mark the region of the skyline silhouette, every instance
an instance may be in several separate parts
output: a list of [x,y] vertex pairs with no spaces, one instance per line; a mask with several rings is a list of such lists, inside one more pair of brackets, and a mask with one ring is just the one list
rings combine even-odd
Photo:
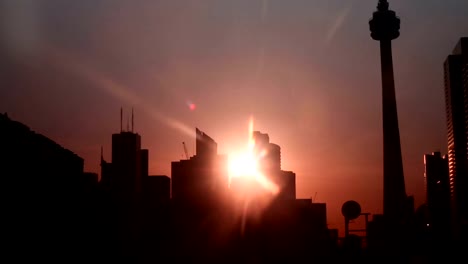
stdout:
[[[3,170],[7,179],[9,197],[22,197],[6,208],[8,227],[14,232],[7,232],[6,238],[16,242],[8,246],[13,250],[23,249],[44,256],[51,254],[46,248],[58,249],[69,258],[104,258],[110,261],[119,259],[135,263],[145,263],[162,260],[169,263],[187,260],[209,263],[235,263],[255,260],[260,263],[282,260],[294,263],[308,258],[320,263],[341,260],[359,261],[377,260],[384,256],[396,257],[401,261],[428,261],[432,255],[438,256],[449,251],[459,255],[449,245],[460,246],[464,244],[452,244],[446,233],[418,233],[418,225],[435,224],[432,220],[415,218],[414,207],[410,217],[412,223],[387,242],[380,228],[388,228],[389,218],[385,218],[385,226],[380,225],[380,214],[370,214],[373,220],[365,226],[365,236],[348,235],[340,239],[336,229],[330,229],[327,224],[327,205],[310,199],[295,198],[295,185],[291,188],[288,171],[275,172],[281,169],[280,146],[269,142],[269,135],[251,130],[254,140],[254,153],[259,157],[258,168],[280,191],[273,191],[265,185],[229,186],[227,176],[228,169],[225,156],[217,154],[217,142],[195,127],[197,152],[194,156],[173,163],[171,176],[148,176],[148,151],[140,146],[141,137],[135,132],[123,130],[112,135],[112,163],[101,160],[103,180],[98,182],[97,174],[84,171],[82,158],[2,113],[0,118]],[[448,177],[448,163],[437,165],[435,159],[430,167],[426,162],[426,175],[442,180]],[[343,204],[342,213],[351,220],[364,215],[367,221],[369,213],[364,213],[354,200]],[[444,208],[441,189],[427,204],[439,207],[438,214],[450,215]],[[444,232],[448,223],[438,221],[437,228]],[[36,244],[40,238],[47,236],[49,241],[44,244]],[[13,213],[14,207],[22,208],[21,214]],[[17,238],[33,239],[27,242],[17,242]],[[401,251],[395,251],[392,245],[398,244]],[[31,165],[20,167],[20,163]],[[19,219],[31,219],[25,222]]]
[[[284,167],[296,172],[297,197],[317,197],[318,201],[327,203],[329,225],[342,230],[341,204],[350,199],[356,199],[365,210],[375,213],[382,212],[382,173],[380,104],[378,62],[378,48],[368,36],[367,19],[375,8],[377,0],[346,4],[336,1],[305,3],[292,1],[287,5],[273,1],[248,1],[210,3],[162,2],[130,4],[125,2],[77,3],[67,6],[56,1],[45,1],[43,6],[2,2],[0,8],[9,14],[3,28],[6,42],[0,53],[6,55],[1,64],[6,70],[0,82],[0,112],[7,112],[13,119],[21,121],[84,157],[85,171],[98,172],[100,149],[103,145],[105,160],[110,158],[110,142],[108,134],[118,131],[118,116],[113,112],[121,106],[125,107],[124,127],[131,107],[135,107],[135,131],[142,134],[143,143],[150,152],[149,175],[170,175],[170,163],[184,156],[183,142],[187,142],[187,151],[193,155],[195,147],[191,142],[193,127],[202,127],[219,141],[219,153],[229,154],[245,143],[248,120],[253,115],[256,129],[270,132],[273,141],[282,146]],[[446,155],[446,135],[443,90],[443,62],[459,38],[468,34],[466,17],[462,11],[467,4],[448,1],[444,3],[391,1],[391,6],[405,22],[401,38],[394,42],[394,57],[405,180],[408,194],[415,194],[416,207],[424,202],[424,170],[423,155],[437,150]],[[123,17],[116,16],[121,9],[126,10]]]

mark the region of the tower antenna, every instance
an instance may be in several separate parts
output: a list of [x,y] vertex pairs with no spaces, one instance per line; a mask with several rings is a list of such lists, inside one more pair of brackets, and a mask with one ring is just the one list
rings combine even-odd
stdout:
[[127,130],[126,130],[128,133],[129,129],[129,119],[127,115]]
[[186,160],[187,159],[188,161],[189,157],[188,152],[186,147],[185,142],[182,142],[184,150]]
[[120,132],[122,132],[122,128],[123,116],[123,110],[121,106],[120,113]]
[[134,132],[134,113],[133,108],[132,106],[132,110],[131,125],[131,132]]
[[385,11],[389,10],[389,2],[388,4],[387,0],[379,0],[379,2],[377,8],[380,11]]

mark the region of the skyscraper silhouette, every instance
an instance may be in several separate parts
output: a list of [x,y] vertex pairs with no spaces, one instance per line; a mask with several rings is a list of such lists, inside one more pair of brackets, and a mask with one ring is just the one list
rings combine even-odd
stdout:
[[462,37],[453,51],[447,58],[444,64],[445,94],[448,143],[448,157],[450,186],[452,209],[452,225],[455,236],[462,232],[468,232],[468,132],[468,37]]
[[369,23],[372,38],[380,42],[381,63],[382,85],[383,128],[383,152],[384,200],[384,206],[383,210],[385,218],[390,221],[402,222],[407,209],[407,199],[406,195],[402,160],[398,120],[395,93],[391,41],[399,37],[400,20],[396,15],[394,11],[389,10],[389,3],[385,0],[380,0],[377,7],[377,11],[373,13],[373,17]]
[[196,155],[186,160],[176,161],[171,163],[172,195],[172,199],[178,202],[202,205],[204,206],[213,203],[217,203],[221,196],[226,192],[228,187],[227,164],[227,156],[217,154],[217,143],[209,136],[197,128],[195,132],[196,140]]
[[253,131],[253,136],[255,143],[254,151],[259,158],[258,161],[258,169],[268,178],[279,187],[278,198],[292,200],[296,199],[296,176],[294,172],[290,171],[285,171],[281,169],[281,149],[279,145],[270,142],[270,139],[268,134],[257,131]]
[[[142,223],[141,202],[144,196],[144,182],[148,177],[148,150],[141,148],[141,136],[133,131],[133,110],[132,113],[132,131],[127,124],[127,131],[122,130],[122,121],[121,123],[121,132],[112,134],[112,159],[111,163],[106,162],[101,154],[101,185],[109,191],[110,199],[110,204],[105,205],[112,209],[107,224],[112,227],[111,232],[117,235],[116,241],[118,244],[116,250],[125,256],[132,256],[138,249],[136,245],[140,235]],[[122,109],[121,111],[121,122],[122,120]]]
[[424,176],[425,180],[426,200],[429,218],[428,220],[429,228],[436,239],[445,241],[446,237],[449,233],[450,221],[450,192],[448,172],[448,160],[446,155],[442,156],[440,152],[432,152],[434,153],[424,155],[424,159],[425,171]]

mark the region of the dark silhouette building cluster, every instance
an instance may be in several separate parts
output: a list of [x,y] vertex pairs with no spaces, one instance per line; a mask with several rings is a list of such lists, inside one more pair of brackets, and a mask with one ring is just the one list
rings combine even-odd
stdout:
[[424,155],[425,175],[426,202],[419,210],[421,226],[425,227],[423,232],[428,239],[432,248],[449,250],[452,245],[468,245],[466,238],[468,233],[468,125],[468,37],[462,37],[455,46],[454,50],[446,59],[444,63],[444,77],[447,132],[447,154],[443,155],[439,152]]
[[[233,177],[228,171],[228,156],[219,154],[216,141],[199,129],[195,129],[196,154],[171,163],[171,175],[149,175],[149,150],[142,148],[141,136],[133,130],[133,109],[131,128],[122,129],[122,109],[120,132],[112,135],[111,162],[105,161],[101,148],[101,177],[94,173],[84,171],[84,160],[74,153],[4,114],[0,115],[0,168],[4,198],[2,236],[7,242],[7,251],[17,254],[26,252],[38,256],[52,256],[65,255],[68,259],[100,257],[108,261],[177,263],[183,261],[202,263],[329,262],[352,259],[360,261],[373,257],[392,256],[407,257],[415,255],[428,257],[451,253],[454,248],[465,245],[468,232],[468,38],[462,37],[444,64],[447,131],[447,156],[437,152],[424,155],[426,202],[415,211],[413,197],[406,194],[399,132],[392,58],[392,40],[399,37],[400,21],[386,0],[380,0],[369,24],[372,38],[380,43],[382,83],[383,145],[383,214],[374,216],[369,220],[370,213],[363,213],[359,204],[351,199],[343,205],[342,212],[345,219],[345,236],[343,240],[338,239],[338,231],[327,227],[326,204],[296,197],[296,176],[294,172],[283,170],[281,166],[281,147],[270,142],[269,134],[253,131],[253,154],[257,159],[257,172],[249,177]],[[364,236],[350,235],[349,223],[360,216],[365,216],[365,225]]]
[[68,150],[46,137],[33,131],[28,127],[16,121],[10,119],[6,114],[1,114],[0,119],[0,168],[2,179],[1,187],[3,196],[2,219],[2,237],[6,243],[5,252],[22,253],[25,249],[29,254],[52,255],[57,251],[66,254],[76,253],[70,243],[74,240],[86,240],[88,235],[94,234],[93,226],[98,224],[91,218],[94,200],[92,197],[95,193],[98,181],[97,174],[83,172],[84,160],[74,153]]
[[[310,199],[296,199],[294,172],[281,170],[280,146],[269,142],[269,135],[254,131],[255,151],[261,157],[258,161],[260,171],[276,188],[274,192],[263,191],[265,188],[252,182],[229,181],[228,157],[217,153],[217,143],[200,129],[195,130],[196,154],[188,159],[171,162],[171,177],[160,175],[148,176],[149,153],[147,149],[142,149],[140,135],[132,130],[123,130],[112,135],[112,157],[110,163],[104,159],[101,151],[101,181],[97,174],[83,171],[83,159],[49,139],[12,120],[6,114],[0,116],[2,147],[2,170],[9,181],[7,193],[14,202],[7,213],[12,227],[9,238],[22,250],[33,250],[47,256],[55,254],[52,250],[58,250],[72,258],[97,256],[110,260],[124,260],[134,262],[159,261],[167,262],[200,261],[207,263],[256,261],[260,262],[330,256],[337,249],[337,236],[327,227],[326,204],[315,203]],[[251,184],[250,192],[245,194],[246,184]]]

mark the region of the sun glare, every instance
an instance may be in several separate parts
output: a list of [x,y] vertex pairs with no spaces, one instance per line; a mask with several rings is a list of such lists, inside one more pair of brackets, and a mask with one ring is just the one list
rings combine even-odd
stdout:
[[239,177],[254,177],[258,174],[257,167],[257,159],[254,154],[254,146],[255,144],[252,136],[253,134],[253,119],[251,118],[249,123],[248,140],[246,148],[240,152],[229,157],[229,174],[230,178]]
[[251,153],[243,153],[235,156],[231,159],[229,161],[229,172],[231,177],[254,177],[257,173],[257,166],[255,158]]

